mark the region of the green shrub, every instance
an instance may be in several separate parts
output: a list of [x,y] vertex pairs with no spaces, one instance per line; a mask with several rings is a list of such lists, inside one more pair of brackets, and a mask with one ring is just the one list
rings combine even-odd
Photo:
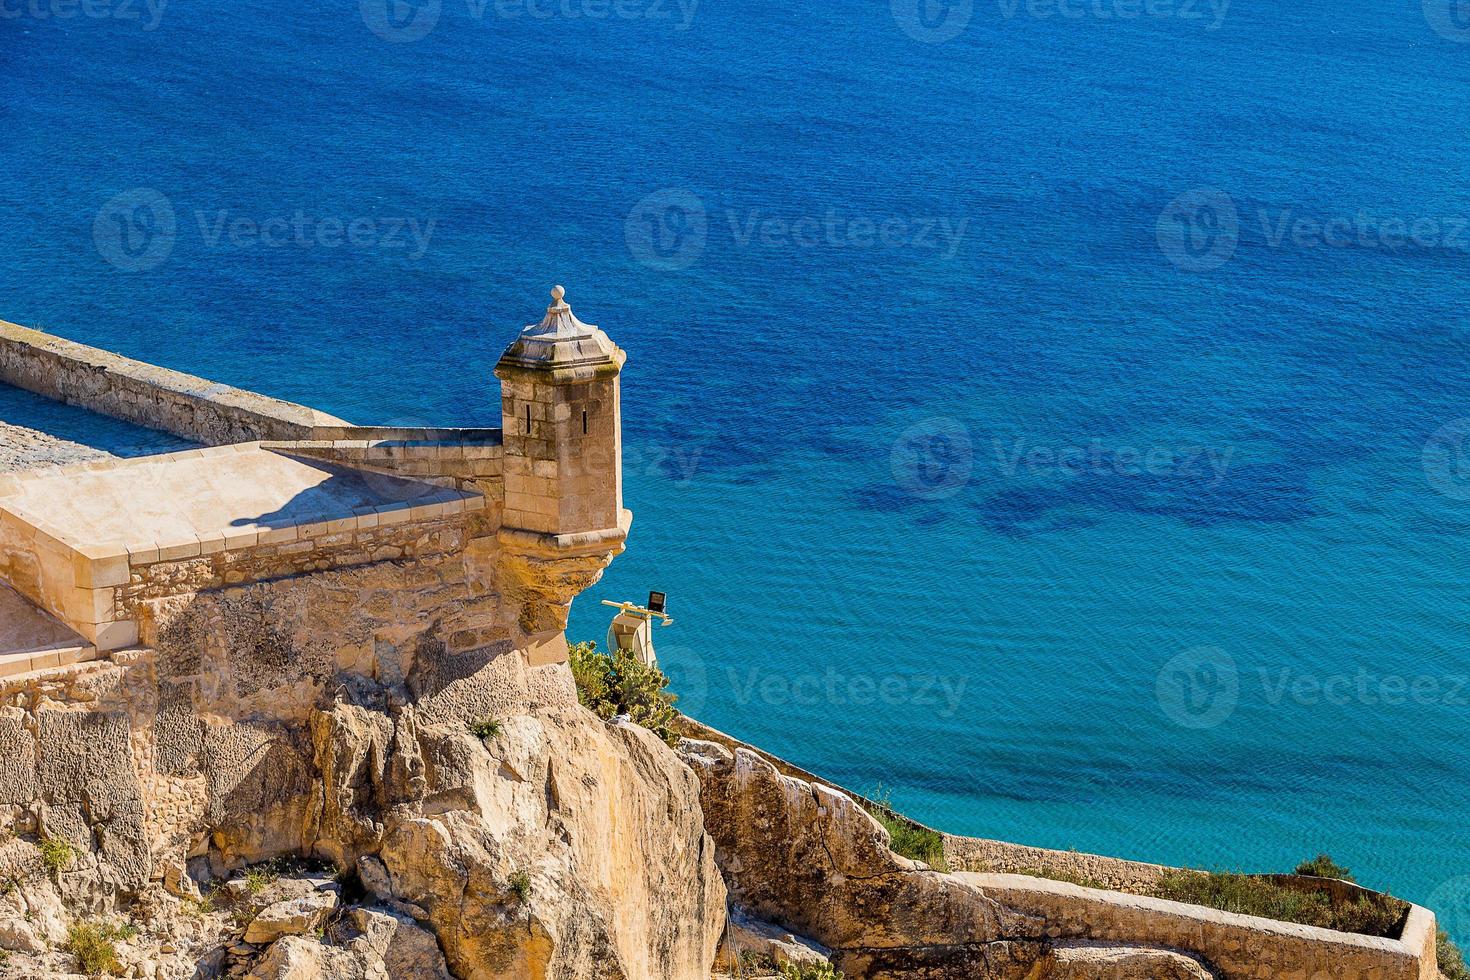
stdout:
[[77,854],[76,849],[69,843],[59,838],[48,837],[40,841],[39,846],[43,865],[48,872],[55,875],[69,867]]
[[1467,968],[1462,952],[1444,930],[1438,930],[1436,950],[1439,970],[1445,980],[1470,980],[1470,968]]
[[780,977],[784,980],[845,980],[845,975],[837,971],[829,964],[799,966],[795,964],[789,963],[781,967]]
[[594,641],[572,645],[569,654],[569,664],[576,682],[580,702],[606,721],[620,715],[628,715],[633,722],[652,731],[672,747],[679,742],[676,726],[678,711],[673,707],[678,698],[668,692],[669,678],[656,667],[644,665],[634,657],[621,651],[615,651],[610,655],[598,653]]
[[1336,902],[1328,891],[1304,891],[1288,888],[1259,877],[1231,873],[1179,871],[1166,873],[1149,892],[1153,896],[1227,911],[1373,936],[1395,936],[1408,908],[1407,902],[1371,892],[1351,901]]
[[937,871],[949,871],[944,854],[942,834],[920,826],[900,814],[892,807],[890,793],[880,784],[873,792],[870,805],[865,805],[865,809],[883,826],[890,836],[890,849],[901,856],[924,863]]
[[488,739],[498,738],[502,730],[501,722],[492,718],[484,718],[469,724],[467,728],[472,735],[483,740]]
[[523,870],[513,872],[508,881],[509,887],[519,903],[525,904],[530,897],[532,889],[532,882],[529,874]]
[[74,957],[78,971],[91,977],[116,975],[122,968],[117,955],[116,940],[132,938],[137,932],[136,927],[115,925],[103,923],[80,923],[70,927],[64,949]]
[[1325,854],[1319,854],[1316,858],[1302,862],[1295,868],[1294,874],[1298,875],[1337,879],[1356,884],[1356,880],[1348,869],[1339,865],[1329,856]]
[[278,861],[272,860],[247,868],[245,872],[245,880],[248,892],[253,896],[259,894],[281,877],[282,873],[282,864]]

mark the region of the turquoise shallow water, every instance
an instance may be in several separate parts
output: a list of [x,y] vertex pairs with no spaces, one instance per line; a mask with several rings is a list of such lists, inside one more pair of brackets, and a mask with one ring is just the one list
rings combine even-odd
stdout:
[[1133,7],[984,4],[741,4],[582,17],[600,6],[430,3],[366,3],[168,5],[155,25],[114,17],[0,18],[6,167],[0,169],[0,316],[369,422],[493,424],[493,359],[559,280],[580,315],[605,327],[631,354],[625,380],[628,503],[638,515],[628,552],[573,612],[573,634],[601,638],[600,600],[668,589],[679,623],[659,636],[661,656],[696,715],[861,790],[882,782],[915,817],[961,832],[1166,861],[1273,870],[1325,849],[1369,882],[1439,906],[1460,939],[1470,940],[1467,563],[1470,249],[1470,45],[1450,5],[1235,4],[1215,15],[1103,16]]

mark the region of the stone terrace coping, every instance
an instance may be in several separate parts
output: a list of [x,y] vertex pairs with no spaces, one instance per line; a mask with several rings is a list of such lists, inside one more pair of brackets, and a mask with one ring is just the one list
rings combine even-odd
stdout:
[[265,439],[308,438],[317,426],[347,426],[343,420],[310,408],[153,365],[0,320],[0,381],[65,403],[72,404],[207,445],[220,445]]
[[258,442],[153,457],[85,463],[0,476],[0,577],[7,573],[15,588],[105,650],[137,643],[137,624],[115,620],[114,589],[129,585],[136,567],[300,541],[310,538],[391,524],[435,520],[484,508],[484,496],[411,479],[341,467],[263,448]]

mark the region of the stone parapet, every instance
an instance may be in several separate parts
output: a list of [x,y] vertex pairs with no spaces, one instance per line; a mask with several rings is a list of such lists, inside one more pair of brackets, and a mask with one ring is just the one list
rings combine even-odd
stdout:
[[316,410],[142,362],[0,320],[0,381],[53,399],[212,446],[269,439],[308,439],[317,426],[346,426],[344,421]]

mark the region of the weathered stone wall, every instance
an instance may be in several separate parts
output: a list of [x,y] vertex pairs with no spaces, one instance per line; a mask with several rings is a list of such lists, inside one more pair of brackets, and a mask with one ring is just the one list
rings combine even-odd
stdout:
[[325,413],[148,364],[0,320],[0,381],[61,401],[209,445],[223,445],[268,439],[281,440],[310,438],[315,426],[348,424]]
[[1165,866],[1073,851],[1054,850],[1001,841],[942,834],[946,862],[953,870],[998,873],[1053,872],[1091,881],[1111,889],[1126,892],[1143,892],[1155,885],[1163,875],[1174,869]]
[[1433,946],[1433,915],[1419,908],[1400,940],[1354,935],[1319,928],[1252,917],[1143,896],[1133,896],[1025,876],[960,873],[954,876],[978,887],[994,901],[1045,921],[1045,936],[1054,939],[1080,938],[1181,949],[1200,955],[1223,980],[1315,980],[1326,977],[1383,980],[1436,980],[1438,973]]

